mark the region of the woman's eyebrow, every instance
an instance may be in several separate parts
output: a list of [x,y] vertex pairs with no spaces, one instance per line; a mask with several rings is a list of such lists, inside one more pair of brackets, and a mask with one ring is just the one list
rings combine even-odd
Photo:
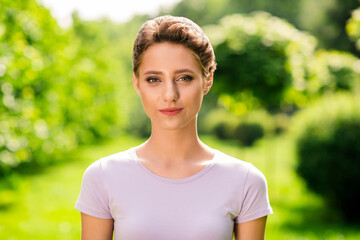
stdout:
[[175,73],[182,73],[187,72],[196,73],[192,70],[187,68],[185,69],[180,69],[175,71]]
[[150,71],[146,71],[144,74],[146,75],[153,74],[162,74],[162,72],[160,71],[148,70]]
[[[150,71],[147,71],[143,74],[147,75],[152,74],[159,75],[164,73],[162,71],[148,70]],[[194,71],[188,68],[184,68],[186,69],[180,69],[175,71],[176,74],[182,73],[186,72],[195,73]]]

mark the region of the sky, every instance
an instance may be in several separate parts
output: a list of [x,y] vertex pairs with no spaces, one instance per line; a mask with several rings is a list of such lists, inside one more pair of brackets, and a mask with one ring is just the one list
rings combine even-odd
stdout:
[[71,13],[76,10],[78,11],[80,17],[85,20],[94,20],[102,17],[106,17],[116,22],[123,22],[129,20],[135,14],[156,14],[161,6],[166,7],[172,6],[181,0],[40,0],[50,10],[52,15],[56,18],[61,26],[65,27],[71,25]]

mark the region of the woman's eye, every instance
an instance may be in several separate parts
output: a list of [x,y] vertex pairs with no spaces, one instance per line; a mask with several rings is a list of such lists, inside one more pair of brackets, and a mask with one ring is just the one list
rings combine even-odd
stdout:
[[187,82],[192,80],[194,79],[190,76],[183,76],[179,78],[180,81],[184,81]]
[[154,83],[159,82],[159,79],[151,77],[150,77],[145,80],[149,83]]

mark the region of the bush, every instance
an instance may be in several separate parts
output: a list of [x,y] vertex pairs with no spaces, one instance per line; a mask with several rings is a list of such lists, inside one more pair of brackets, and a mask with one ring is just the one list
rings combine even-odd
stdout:
[[207,115],[204,122],[207,126],[207,133],[211,133],[216,135],[220,139],[235,139],[239,141],[241,145],[247,146],[251,146],[257,139],[261,138],[266,134],[271,134],[275,132],[275,123],[273,118],[266,111],[262,109],[250,112],[247,114],[242,116],[238,116],[224,109],[219,108],[212,111]]
[[354,9],[352,12],[351,18],[347,21],[346,28],[347,33],[352,41],[354,41],[357,49],[360,50],[360,8],[356,8],[358,9]]
[[259,107],[264,107],[270,109],[276,109],[280,108],[289,89],[294,89],[298,91],[304,90],[306,83],[306,74],[305,67],[308,60],[313,55],[316,44],[316,39],[309,35],[296,29],[295,27],[283,20],[264,12],[255,12],[249,15],[241,14],[236,14],[227,16],[220,20],[219,24],[206,27],[205,29],[213,43],[217,59],[218,67],[216,74],[216,83],[213,88],[220,93],[231,95],[238,102],[242,102],[249,112],[250,111]]
[[34,162],[41,164],[54,161],[56,155],[66,151],[77,145],[76,135],[72,128],[63,124],[69,115],[60,113],[69,97],[59,93],[69,89],[61,73],[60,68],[64,67],[63,72],[67,71],[72,67],[63,66],[64,50],[68,41],[67,35],[57,26],[56,22],[45,8],[39,5],[33,0],[25,1],[2,1],[0,5],[0,97],[0,145],[0,177],[6,171],[25,162]]
[[[116,41],[121,37],[110,33],[122,32],[118,27],[105,21],[96,23],[82,22],[74,16],[73,27],[66,30],[60,28],[48,10],[34,0],[15,1],[5,0],[0,2],[0,160],[0,177],[22,165],[46,165],[65,158],[64,154],[74,149],[80,144],[89,144],[114,135],[126,122],[127,112],[124,107],[129,105],[125,98],[129,96],[127,84],[122,70],[126,68],[116,60],[120,58],[118,49],[124,48],[123,44]],[[128,78],[131,79],[131,71]],[[130,34],[126,32],[123,36]]]
[[234,131],[239,121],[239,117],[230,112],[226,110],[221,108],[217,108],[208,113],[203,121],[204,126],[201,128],[205,129],[205,133],[209,133],[214,134],[220,139],[233,139],[234,137]]
[[333,50],[330,51],[320,50],[315,54],[313,59],[309,61],[308,67],[309,77],[306,88],[307,93],[311,96],[317,95],[321,97],[325,93],[340,91],[347,90],[345,91],[360,92],[360,63],[358,58],[351,54],[346,52],[341,52]]
[[232,136],[234,126],[233,126],[227,122],[223,121],[225,122],[220,122],[216,125],[214,126],[213,133],[220,139],[231,139],[233,138],[233,134]]
[[258,109],[253,111],[252,111],[240,117],[240,122],[242,123],[251,124],[255,124],[260,125],[264,132],[264,134],[270,135],[275,133],[277,127],[276,124],[274,116],[269,114],[266,110],[262,109]]
[[360,98],[348,94],[342,93],[332,96],[326,97],[309,108],[304,110],[297,115],[295,120],[296,132],[296,141],[298,160],[297,172],[306,182],[308,187],[316,193],[320,194],[330,206],[341,211],[346,220],[352,221],[357,220],[360,213],[360,207],[358,203],[360,198],[360,191],[359,193],[360,182],[359,174],[360,166]]
[[263,127],[259,124],[253,123],[240,123],[236,128],[234,134],[235,138],[244,146],[252,146],[255,141],[263,137],[264,135],[264,131]]
[[309,0],[301,0],[298,9],[298,18],[297,20],[299,28],[309,32],[318,38],[320,48],[330,49],[334,49],[356,53],[354,45],[351,42],[345,31],[345,26],[351,14],[351,11],[359,6],[359,0],[319,0],[315,1]]

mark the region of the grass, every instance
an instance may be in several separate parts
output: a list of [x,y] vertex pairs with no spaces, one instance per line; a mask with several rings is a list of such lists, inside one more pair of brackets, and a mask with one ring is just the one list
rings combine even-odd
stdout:
[[56,239],[80,239],[80,214],[74,207],[77,198],[80,190],[80,186],[83,174],[88,165],[97,159],[115,152],[123,150],[140,143],[139,139],[131,138],[127,136],[123,136],[116,141],[109,142],[99,146],[92,146],[82,147],[68,159],[65,163],[47,168],[39,174],[20,176],[14,175],[10,181],[17,187],[12,191],[0,191],[0,197],[9,199],[7,204],[0,205],[0,239],[9,240],[21,240],[25,239],[29,240]]
[[[62,164],[50,167],[36,174],[22,176],[14,175],[7,181],[15,185],[14,189],[0,189],[0,239],[8,240],[13,239],[80,239],[80,213],[73,208],[79,193],[83,172],[90,163],[103,156],[127,149],[132,146],[140,144],[143,140],[124,135],[115,140],[98,146],[87,146],[81,148]],[[238,146],[236,142],[230,141],[220,141],[210,136],[203,136],[202,139],[205,143],[226,153],[252,163],[263,172],[268,181],[270,200],[275,214],[268,217],[267,232],[267,239],[295,239],[299,240],[326,239],[332,240],[339,239],[360,239],[360,230],[354,226],[345,225],[339,222],[335,214],[326,210],[321,200],[316,196],[308,192],[303,182],[298,178],[293,169],[295,165],[294,150],[292,142],[288,136],[273,138],[267,138],[260,141],[252,148],[243,148]]]

